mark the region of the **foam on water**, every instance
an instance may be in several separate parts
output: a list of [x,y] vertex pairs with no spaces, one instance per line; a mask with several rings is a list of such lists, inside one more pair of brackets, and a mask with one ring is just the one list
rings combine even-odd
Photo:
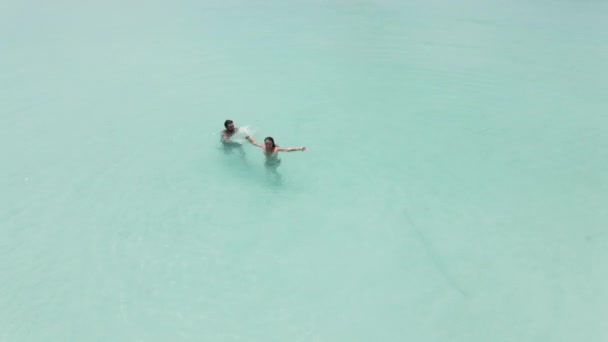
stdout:
[[239,143],[243,143],[246,142],[246,137],[251,136],[256,132],[248,126],[240,126],[242,127],[238,127],[238,129],[230,138],[231,141]]

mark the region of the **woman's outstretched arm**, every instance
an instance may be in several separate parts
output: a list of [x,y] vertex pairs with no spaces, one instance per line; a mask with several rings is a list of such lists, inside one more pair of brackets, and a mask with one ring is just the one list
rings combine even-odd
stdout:
[[263,148],[263,146],[257,143],[251,136],[247,136],[246,139],[252,144],[258,147]]
[[305,151],[308,149],[305,147],[278,147],[277,150],[278,151],[292,152],[293,151]]

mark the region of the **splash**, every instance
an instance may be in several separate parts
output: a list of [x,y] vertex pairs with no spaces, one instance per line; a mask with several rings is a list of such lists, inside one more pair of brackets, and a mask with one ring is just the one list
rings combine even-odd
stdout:
[[253,135],[256,132],[253,130],[248,126],[242,126],[238,128],[238,130],[229,139],[233,142],[239,143],[243,143],[246,141],[246,137]]

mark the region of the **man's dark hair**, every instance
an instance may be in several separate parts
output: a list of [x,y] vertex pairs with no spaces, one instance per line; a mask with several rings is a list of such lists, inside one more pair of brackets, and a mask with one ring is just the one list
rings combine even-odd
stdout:
[[228,125],[233,123],[233,121],[231,120],[226,120],[224,124],[224,126],[226,129]]

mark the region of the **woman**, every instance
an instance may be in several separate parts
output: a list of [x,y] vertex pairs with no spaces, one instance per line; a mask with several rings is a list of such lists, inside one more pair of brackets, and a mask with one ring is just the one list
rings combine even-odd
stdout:
[[264,154],[266,157],[266,166],[277,167],[280,163],[280,159],[278,159],[278,152],[307,151],[306,147],[280,147],[276,145],[272,137],[266,137],[264,140],[264,145],[261,145],[256,142],[251,142],[255,145],[259,147],[263,150]]

